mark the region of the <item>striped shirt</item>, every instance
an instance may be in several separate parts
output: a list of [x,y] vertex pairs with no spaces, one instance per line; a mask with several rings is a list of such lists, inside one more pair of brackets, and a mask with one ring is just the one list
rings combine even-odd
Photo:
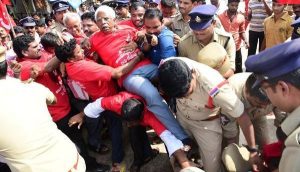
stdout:
[[[265,9],[264,3],[262,1],[254,0],[250,0],[249,4],[249,8],[252,12],[252,17],[250,21],[249,28],[249,30],[257,32],[263,32],[264,30],[263,21],[264,23],[265,18],[269,17]],[[271,8],[272,4],[272,0],[266,0],[267,3],[270,8]]]

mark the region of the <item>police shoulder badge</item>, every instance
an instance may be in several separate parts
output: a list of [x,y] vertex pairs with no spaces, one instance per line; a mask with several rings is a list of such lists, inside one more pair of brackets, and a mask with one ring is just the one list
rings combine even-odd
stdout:
[[300,28],[299,26],[296,30],[296,33],[300,35]]
[[201,22],[201,18],[198,16],[196,16],[195,20],[198,24],[199,23]]

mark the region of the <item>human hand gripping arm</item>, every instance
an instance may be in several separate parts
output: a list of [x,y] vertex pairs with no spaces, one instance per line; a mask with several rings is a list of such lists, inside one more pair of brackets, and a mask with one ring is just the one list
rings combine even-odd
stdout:
[[101,115],[99,114],[105,110],[105,109],[102,108],[101,103],[103,97],[101,97],[99,98],[93,102],[88,104],[84,109],[84,114],[89,117],[92,118],[97,118]]
[[[248,144],[248,147],[253,150],[256,150],[256,146],[255,142],[254,131],[253,125],[249,117],[246,113],[246,111],[245,110],[241,116],[237,118],[237,121],[240,126]],[[253,170],[256,171],[257,171],[259,166],[261,165],[262,161],[259,157],[257,151],[250,151],[250,158],[249,160],[252,165]]]
[[60,67],[61,62],[58,58],[54,56],[51,60],[49,60],[45,66],[44,71],[47,72],[51,72]]
[[85,115],[91,118],[96,118],[100,116],[100,113],[104,111],[104,110],[101,106],[101,104],[102,96],[95,101],[91,103],[90,103],[85,107],[83,112],[80,112],[80,113],[76,115],[71,118],[70,119],[68,123],[70,128],[73,125],[79,123],[78,128],[79,130],[83,122],[83,118]]
[[77,114],[70,118],[68,123],[69,127],[70,127],[78,123],[78,128],[79,130],[81,126],[82,126],[85,114],[83,113],[85,112],[81,112]]
[[191,165],[183,149],[184,146],[182,142],[175,137],[170,131],[166,130],[165,130],[158,136],[162,139],[166,146],[170,157],[172,154],[176,159],[182,168],[190,167]]

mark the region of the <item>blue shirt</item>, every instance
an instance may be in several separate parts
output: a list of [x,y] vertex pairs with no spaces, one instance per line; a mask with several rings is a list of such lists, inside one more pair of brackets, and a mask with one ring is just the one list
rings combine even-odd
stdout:
[[161,32],[157,37],[158,37],[158,43],[157,45],[152,47],[149,53],[150,58],[152,62],[153,63],[157,65],[160,63],[161,59],[165,59],[169,57],[173,57],[176,56],[176,51],[173,40],[174,35],[175,34],[166,27],[164,27]]

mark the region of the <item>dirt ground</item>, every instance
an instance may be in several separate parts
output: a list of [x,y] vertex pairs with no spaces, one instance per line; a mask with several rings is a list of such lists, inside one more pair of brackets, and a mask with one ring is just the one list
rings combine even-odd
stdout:
[[[160,144],[151,144],[152,148],[158,148],[160,153],[152,160],[141,168],[141,172],[171,172],[173,171],[170,163],[168,155],[167,155],[165,147],[163,143],[158,143]],[[131,165],[133,161],[133,154],[127,135],[128,137],[128,130],[123,125],[123,142],[125,155],[122,164],[122,172],[128,172]],[[101,155],[94,152],[90,152],[90,155],[96,158],[98,162],[105,164],[110,165],[112,164],[111,159],[111,144],[109,139],[105,139],[104,142],[110,149],[110,151],[106,154]],[[153,136],[154,135],[153,130],[149,130],[149,135]]]
[[[151,161],[145,165],[141,168],[141,172],[171,172],[173,171],[170,163],[169,158],[166,152],[165,147],[163,143],[158,143],[160,144],[155,144],[151,146],[154,148],[158,148],[160,152],[158,156],[157,156]],[[133,153],[131,149],[129,141],[127,137],[128,135],[128,131],[125,126],[124,128],[123,126],[124,131],[123,136],[123,142],[125,154],[124,159],[122,163],[122,172],[128,172],[131,164],[133,161]],[[111,165],[111,152],[110,150],[107,154],[101,155],[90,151],[90,155],[96,158],[98,162],[100,162],[106,164]],[[274,122],[274,116],[268,116],[268,119],[269,133],[272,139],[272,141],[276,141],[275,128],[273,124]],[[245,144],[246,142],[244,137],[241,131],[240,132],[240,144]],[[104,142],[110,149],[111,151],[111,144],[108,138]],[[152,130],[151,132],[151,129],[149,135],[154,135]]]

